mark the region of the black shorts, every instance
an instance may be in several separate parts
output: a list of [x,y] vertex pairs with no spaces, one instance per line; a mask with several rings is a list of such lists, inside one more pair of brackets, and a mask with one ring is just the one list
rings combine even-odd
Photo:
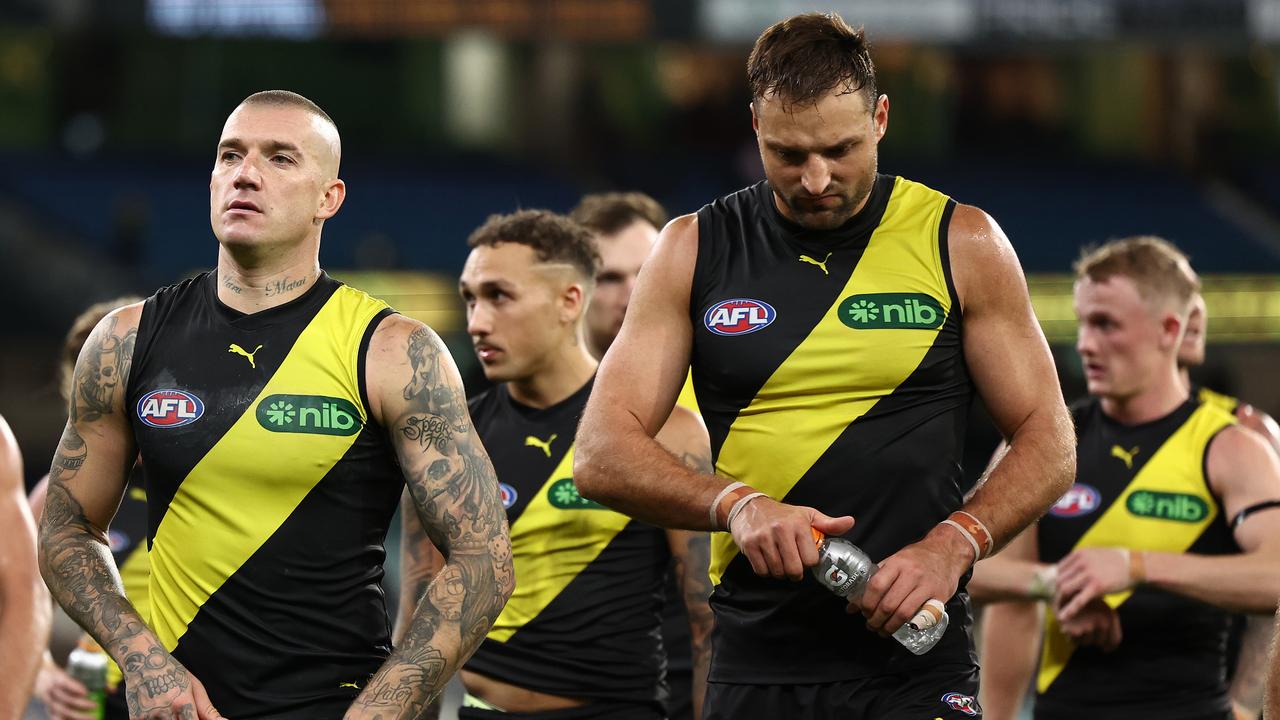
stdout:
[[709,682],[702,720],[935,720],[967,720],[983,717],[977,701],[979,672],[974,665],[945,665],[911,676],[897,675],[818,684],[755,685]]

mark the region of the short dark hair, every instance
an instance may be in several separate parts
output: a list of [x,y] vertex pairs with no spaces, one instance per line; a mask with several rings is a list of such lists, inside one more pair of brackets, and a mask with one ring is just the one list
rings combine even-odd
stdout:
[[568,217],[545,210],[527,209],[508,214],[493,214],[469,236],[468,243],[469,248],[494,247],[506,243],[520,244],[531,248],[540,262],[559,262],[571,264],[587,279],[593,279],[598,271],[600,259],[590,232],[583,226]]
[[765,30],[756,41],[747,62],[747,74],[753,101],[773,92],[786,106],[816,103],[823,95],[836,88],[842,93],[863,92],[869,108],[874,108],[877,95],[875,71],[865,33],[862,28],[854,30],[837,13],[802,13],[777,23]]
[[328,114],[317,104],[304,96],[288,90],[267,90],[254,93],[244,99],[239,105],[257,105],[294,107],[303,109],[325,120],[336,129],[336,124]]
[[662,205],[646,194],[639,192],[611,192],[585,195],[570,213],[571,218],[600,236],[610,236],[628,227],[638,221],[643,221],[660,230],[666,222],[667,215]]

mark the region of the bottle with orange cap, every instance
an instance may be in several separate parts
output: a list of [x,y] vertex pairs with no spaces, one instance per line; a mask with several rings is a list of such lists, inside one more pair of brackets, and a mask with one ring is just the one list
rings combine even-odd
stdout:
[[[853,601],[860,599],[868,583],[878,569],[878,565],[863,551],[851,542],[842,538],[829,538],[816,529],[810,528],[819,553],[819,563],[811,568],[811,572],[818,582],[835,594]],[[921,655],[933,648],[945,633],[949,620],[944,604],[934,598],[925,603],[911,620],[892,634],[895,639],[914,654]]]

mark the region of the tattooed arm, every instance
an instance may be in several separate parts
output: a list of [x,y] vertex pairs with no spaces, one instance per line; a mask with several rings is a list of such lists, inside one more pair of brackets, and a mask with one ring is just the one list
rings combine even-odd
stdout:
[[[689,619],[692,657],[692,683],[691,694],[694,718],[701,718],[710,663],[710,636],[715,622],[708,602],[712,591],[709,573],[710,539],[708,533],[688,530],[668,529],[667,536],[674,562],[674,568]],[[707,431],[700,418],[687,408],[677,406],[656,437],[660,444],[670,452],[683,460],[684,464],[696,472],[703,474],[714,474]]]
[[0,655],[0,676],[6,680],[0,686],[0,717],[22,717],[39,667],[50,629],[51,611],[36,564],[34,523],[23,493],[22,464],[17,444],[4,419],[0,416],[0,646],[5,649]]
[[[444,566],[445,559],[431,542],[427,540],[412,497],[406,489],[401,501],[401,553],[400,557],[401,577],[398,614],[393,639],[394,646],[399,646],[415,615],[419,603],[423,598],[430,582]],[[441,709],[439,695],[428,704],[421,720],[438,720]]]
[[123,495],[136,452],[133,436],[124,409],[124,399],[142,307],[140,302],[112,312],[101,321],[86,341],[76,365],[68,421],[53,461],[39,534],[39,567],[57,603],[111,655],[124,671],[130,715],[134,717],[157,716],[197,719],[221,717],[209,701],[202,685],[174,659],[124,596],[118,571],[111,554],[106,531]]
[[411,618],[401,629],[401,642],[355,701],[346,718],[418,718],[484,638],[515,587],[509,532],[493,467],[472,425],[458,372],[441,340],[421,323],[397,315],[384,320],[371,341],[367,366],[371,412],[390,433],[421,528],[446,560],[417,601]]

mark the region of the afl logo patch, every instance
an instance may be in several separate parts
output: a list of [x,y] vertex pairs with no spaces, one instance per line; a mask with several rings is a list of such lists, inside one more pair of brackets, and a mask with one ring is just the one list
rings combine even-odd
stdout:
[[502,503],[505,509],[510,509],[516,502],[518,494],[514,487],[505,483],[499,483],[500,493]]
[[1071,518],[1089,514],[1098,509],[1100,502],[1100,494],[1097,489],[1087,484],[1077,483],[1070,489],[1050,508],[1049,513],[1055,517]]
[[974,697],[955,692],[948,692],[940,700],[952,709],[963,713],[966,715],[975,717],[979,715],[980,709]]
[[777,317],[775,309],[767,303],[755,299],[738,298],[719,302],[710,307],[704,315],[704,324],[710,332],[724,336],[738,336],[752,333],[763,329],[772,323]]
[[195,395],[184,391],[172,389],[154,390],[144,396],[137,402],[137,413],[140,420],[147,425],[154,428],[176,428],[193,423],[203,415],[205,407],[203,402]]

